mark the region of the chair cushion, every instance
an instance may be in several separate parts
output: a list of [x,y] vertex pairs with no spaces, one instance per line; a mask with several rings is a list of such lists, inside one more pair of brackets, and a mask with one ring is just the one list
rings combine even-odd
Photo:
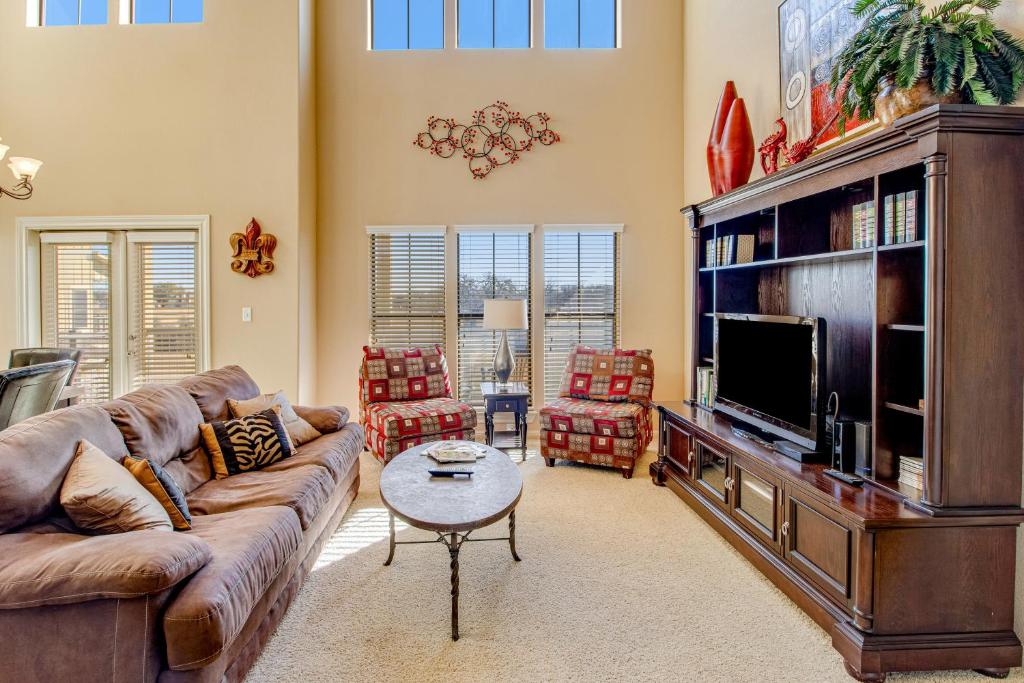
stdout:
[[391,349],[364,347],[364,357],[360,371],[360,396],[362,406],[376,402],[415,400],[450,397],[452,393],[445,357],[440,345],[430,349]]
[[197,516],[272,506],[290,507],[297,514],[303,530],[307,529],[328,500],[335,486],[333,477],[322,467],[312,465],[275,472],[261,471],[246,472],[223,479],[215,479],[205,484],[187,496],[187,502],[196,522]]
[[633,438],[646,432],[646,426],[650,421],[650,409],[635,403],[615,403],[569,398],[557,398],[545,405],[540,412],[542,429],[580,434],[590,434],[621,438]]
[[566,397],[615,402],[635,402],[646,406],[651,404],[654,379],[654,366],[651,350],[624,350],[620,349],[598,350],[587,346],[579,345],[571,352],[563,376],[559,396]]
[[577,434],[558,431],[541,430],[540,437],[541,451],[542,457],[566,459],[613,467],[632,467],[633,462],[643,453],[647,446],[637,438],[619,438],[588,434]]
[[473,441],[475,437],[475,431],[471,429],[450,431],[439,434],[422,435],[405,438],[389,438],[371,427],[366,427],[366,446],[377,459],[386,463],[404,451],[420,444],[444,440],[458,440]]
[[280,472],[312,465],[321,467],[326,469],[335,482],[341,483],[347,476],[362,451],[364,436],[362,427],[356,424],[350,424],[340,431],[327,434],[297,448],[293,456],[265,468],[264,472]]
[[452,398],[436,398],[427,400],[377,403],[370,404],[366,409],[366,425],[389,438],[405,438],[422,435],[438,434],[450,431],[469,429],[475,427],[477,419],[475,408]]
[[258,386],[245,370],[236,365],[232,365],[198,374],[181,381],[178,386],[182,387],[190,394],[202,413],[203,421],[223,420],[230,419],[228,399],[245,400],[258,396],[260,392]]
[[[210,547],[212,559],[187,582],[165,611],[163,623],[169,669],[180,671],[198,669],[216,659],[233,641],[242,629],[255,606],[302,543],[302,533],[296,516],[287,508],[272,506],[196,517],[192,530],[182,534],[200,539]],[[235,480],[225,480],[214,484],[224,484]]]

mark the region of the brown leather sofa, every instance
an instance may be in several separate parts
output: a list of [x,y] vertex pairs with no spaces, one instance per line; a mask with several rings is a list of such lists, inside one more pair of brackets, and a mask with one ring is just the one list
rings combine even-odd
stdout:
[[[349,422],[346,408],[294,408],[324,435],[298,448],[295,456],[265,469],[215,481],[200,443],[199,423],[227,417],[227,399],[252,399],[260,390],[243,369],[233,366],[191,377],[178,385],[146,387],[101,406],[78,406],[38,416],[0,433],[0,681],[125,681],[240,681],[260,654],[358,490],[363,428]],[[81,439],[88,440],[116,460],[129,454],[153,460],[171,473],[187,495],[194,527],[185,533],[154,530],[100,536],[84,535],[64,516],[58,500],[63,479]]]

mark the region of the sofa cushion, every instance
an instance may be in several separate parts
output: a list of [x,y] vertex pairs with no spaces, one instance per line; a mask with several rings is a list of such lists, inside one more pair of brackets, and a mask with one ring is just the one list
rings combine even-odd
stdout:
[[451,398],[435,398],[417,401],[387,402],[370,404],[366,409],[366,425],[389,438],[405,438],[422,435],[438,434],[451,431],[470,429],[476,426],[477,416],[474,407]]
[[321,433],[308,422],[297,414],[282,390],[271,394],[263,394],[252,399],[244,400],[228,399],[230,414],[235,418],[251,415],[268,409],[275,405],[279,406],[281,419],[294,445],[299,446],[319,437]]
[[581,434],[591,434],[614,437],[631,438],[646,433],[650,419],[650,409],[635,403],[616,403],[566,398],[557,398],[551,401],[540,410],[542,429]]
[[76,459],[72,463],[62,485],[60,500],[62,506],[69,517],[78,527],[107,534],[153,529],[173,530],[172,525],[167,512],[160,503],[134,476],[131,472],[86,441],[81,441]]
[[279,472],[312,465],[324,467],[334,480],[340,483],[345,479],[362,450],[364,437],[362,428],[356,424],[349,424],[341,431],[328,434],[297,448],[293,456],[265,468],[264,472]]
[[184,493],[173,478],[163,468],[148,460],[134,458],[128,455],[121,463],[146,490],[150,492],[166,511],[175,530],[187,530],[191,528],[191,515],[186,502]]
[[602,401],[636,402],[646,406],[651,404],[654,378],[654,366],[651,350],[628,350],[616,349],[600,350],[581,345],[571,351],[563,376],[559,396]]
[[200,448],[198,425],[203,422],[202,415],[195,403],[184,389],[173,385],[149,385],[102,405],[120,431],[132,457],[150,459],[162,466],[183,455]]
[[223,422],[217,421],[200,425],[200,431],[217,480],[241,473],[259,470],[293,454],[294,448],[280,416],[280,406],[275,405],[270,409]]
[[55,530],[51,533],[17,533],[0,535],[0,610],[86,602],[91,600],[130,598],[154,594],[172,587],[193,574],[211,560],[210,547],[201,538],[150,530],[113,535],[89,536]]
[[291,508],[298,517],[303,531],[307,528],[329,499],[335,485],[332,476],[322,467],[311,465],[277,472],[257,471],[243,473],[224,479],[212,480],[187,496],[188,505],[194,516],[194,524],[199,515],[206,515],[271,506],[283,506]]
[[431,398],[450,397],[452,393],[445,357],[440,345],[430,349],[415,348],[409,349],[391,349],[364,347],[364,357],[360,372],[360,392],[362,405],[384,401],[422,400]]
[[27,524],[40,521],[59,510],[59,495],[65,475],[77,453],[79,442],[85,438],[118,462],[128,453],[122,437],[106,412],[97,406],[78,406],[35,417],[0,431],[0,534]]
[[401,438],[389,438],[382,433],[371,427],[366,427],[365,432],[365,446],[379,460],[386,463],[404,451],[421,444],[444,440],[462,440],[473,441],[476,433],[473,429],[449,431],[439,434],[423,435]]
[[198,669],[216,659],[241,631],[254,607],[302,543],[302,533],[296,516],[288,508],[272,506],[196,517],[191,531],[175,535],[193,537],[206,543],[211,549],[212,559],[188,581],[166,609],[163,619],[168,667],[177,671]]
[[236,365],[232,365],[198,374],[181,381],[178,385],[188,392],[200,409],[204,421],[225,420],[231,417],[228,406],[228,399],[245,400],[258,396],[260,392],[258,386],[245,370]]
[[295,405],[293,407],[297,414],[308,422],[322,434],[327,434],[337,432],[344,428],[348,422],[350,414],[348,409],[340,406],[320,407],[310,407]]

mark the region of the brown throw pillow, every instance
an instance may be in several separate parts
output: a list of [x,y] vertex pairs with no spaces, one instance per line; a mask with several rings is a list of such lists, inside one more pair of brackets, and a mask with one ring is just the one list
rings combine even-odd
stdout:
[[184,494],[171,475],[158,465],[147,460],[126,456],[122,463],[143,486],[153,495],[166,511],[173,525],[176,530],[190,530],[192,520]]
[[236,418],[251,415],[268,409],[275,405],[280,406],[281,410],[280,415],[286,429],[295,446],[300,446],[323,435],[295,412],[283,391],[279,391],[271,394],[266,394],[247,400],[228,399],[228,403],[232,416]]
[[214,422],[200,425],[201,434],[217,479],[223,479],[232,475],[261,469],[292,455],[295,450],[280,417],[280,406],[273,406],[273,408],[224,422]]
[[168,514],[157,500],[129,471],[89,442],[83,440],[79,443],[78,450],[62,485],[60,501],[67,514],[78,527],[103,533],[118,533],[149,529],[173,530]]

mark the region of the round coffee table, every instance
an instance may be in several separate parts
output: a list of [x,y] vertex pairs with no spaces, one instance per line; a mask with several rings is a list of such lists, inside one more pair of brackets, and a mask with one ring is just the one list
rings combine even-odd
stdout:
[[[394,558],[396,544],[442,543],[449,549],[451,577],[451,617],[452,639],[458,641],[459,553],[463,542],[508,541],[513,559],[520,562],[515,541],[515,508],[522,495],[522,478],[517,467],[506,454],[486,446],[486,456],[466,466],[474,471],[472,477],[461,476],[454,478],[433,477],[427,471],[438,467],[438,463],[422,452],[436,443],[427,443],[403,452],[385,466],[380,477],[380,495],[389,512],[390,545],[388,557],[384,565],[389,566]],[[436,533],[439,538],[429,541],[395,541],[395,517],[414,527]],[[475,539],[468,536],[475,530],[492,524],[506,516],[510,519],[508,537]]]

